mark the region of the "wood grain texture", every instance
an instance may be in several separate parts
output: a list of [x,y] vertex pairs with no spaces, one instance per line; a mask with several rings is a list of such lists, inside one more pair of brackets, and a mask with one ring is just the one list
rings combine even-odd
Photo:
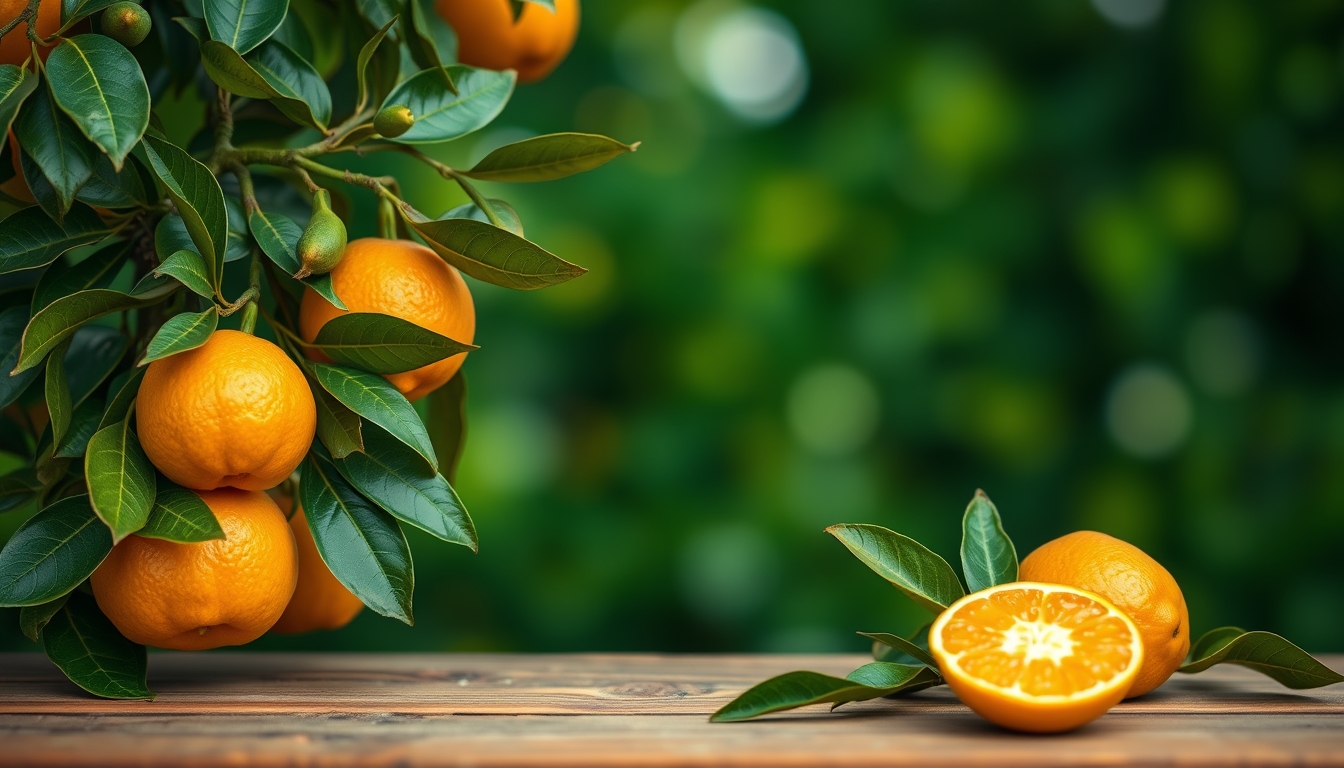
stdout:
[[[1048,737],[1021,736],[996,729],[962,707],[946,689],[933,689],[906,699],[858,703],[830,713],[824,705],[742,724],[709,724],[706,716],[748,686],[774,674],[801,668],[841,675],[867,660],[859,656],[469,655],[169,654],[151,655],[151,686],[161,694],[155,702],[109,702],[80,694],[40,655],[0,655],[0,765],[116,764],[169,765],[391,765],[656,766],[1121,765],[1344,765],[1344,685],[1295,693],[1245,669],[1219,668],[1196,677],[1181,677],[1072,734]],[[1344,668],[1344,657],[1327,657],[1333,668]]]

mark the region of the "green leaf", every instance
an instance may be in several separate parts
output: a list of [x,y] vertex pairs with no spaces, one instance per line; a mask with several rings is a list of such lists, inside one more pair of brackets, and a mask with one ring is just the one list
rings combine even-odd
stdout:
[[478,348],[473,345],[459,342],[393,316],[375,313],[349,313],[335,317],[322,326],[312,346],[322,351],[336,362],[380,374],[393,374],[412,370]]
[[[938,669],[938,664],[929,652],[912,641],[889,633],[875,633],[859,632],[858,634],[872,640],[877,644],[898,651],[918,663]],[[893,659],[884,658],[879,661],[892,661]]]
[[121,170],[116,169],[106,155],[99,154],[94,162],[92,175],[76,195],[76,199],[90,205],[113,209],[140,207],[148,207],[150,203],[150,194],[146,191],[143,179],[137,167],[141,165],[134,155],[130,156]]
[[62,11],[61,16],[62,28],[67,28],[74,22],[106,8],[120,0],[61,0]]
[[0,222],[0,274],[47,265],[70,249],[101,241],[114,231],[89,207],[75,202],[59,225],[36,206],[21,209]]
[[319,554],[338,580],[369,607],[379,614],[413,624],[412,597],[414,582],[411,554],[403,533],[395,519],[358,494],[339,474],[330,463],[310,452],[303,471],[300,486],[303,508]]
[[380,376],[340,366],[317,363],[312,366],[315,377],[325,390],[358,415],[383,428],[422,456],[437,471],[437,459],[425,428],[415,410],[398,390]]
[[[525,237],[523,227],[519,216],[514,208],[504,200],[492,198],[488,198],[487,203],[504,225],[505,229],[520,237]],[[469,202],[458,206],[444,213],[439,219],[467,218],[486,223],[491,223],[488,214],[477,205]]]
[[59,201],[62,214],[70,208],[76,194],[92,175],[95,162],[100,153],[68,118],[55,107],[47,88],[36,90],[14,124],[14,132],[26,155],[31,158],[51,185]]
[[30,71],[11,64],[2,64],[0,68],[0,127],[5,133],[9,131],[18,112],[23,103],[37,89],[39,78]]
[[[398,19],[399,15],[393,15],[362,47],[358,55],[356,64],[357,96],[355,112],[360,112],[372,99],[375,103],[394,86],[396,76],[395,67],[376,66],[372,72],[368,68],[370,63],[389,30]],[[389,76],[388,70],[392,70]]]
[[146,137],[143,143],[152,170],[164,185],[182,217],[197,252],[201,255],[212,278],[211,285],[217,290],[221,279],[228,238],[228,216],[222,191],[214,174],[204,165],[173,144],[153,137]]
[[431,70],[441,77],[449,91],[457,94],[457,88],[452,79],[452,75],[445,65],[454,62],[457,56],[457,35],[435,10],[432,0],[407,0],[406,4],[409,12],[407,22],[403,24],[405,42],[414,62],[423,70]]
[[442,476],[427,468],[419,457],[381,429],[373,428],[364,432],[364,451],[351,453],[343,459],[335,462],[342,475],[361,493],[395,517],[445,541],[466,546],[474,552],[478,550],[478,541],[474,525],[456,493]]
[[124,374],[125,378],[119,385],[115,378],[111,386],[112,395],[98,425],[99,430],[122,421],[126,419],[135,400],[145,369],[137,367]]
[[166,321],[148,344],[145,355],[139,362],[138,366],[145,366],[154,361],[182,352],[197,348],[206,343],[214,332],[218,323],[218,311],[214,306],[201,313],[182,312]]
[[809,671],[792,672],[772,678],[754,686],[717,711],[710,718],[711,722],[730,722],[744,720],[775,712],[821,703],[839,704],[873,699],[936,684],[941,680],[936,671],[924,666],[911,666],[880,662],[872,662],[857,669],[844,679]]
[[211,276],[201,256],[193,251],[184,249],[174,252],[155,269],[153,274],[170,276],[198,295],[208,299],[212,297]]
[[972,593],[1018,579],[1018,561],[1014,546],[1003,528],[999,513],[987,495],[982,490],[978,490],[964,513],[961,552],[962,567],[968,590]]
[[1238,637],[1247,633],[1243,628],[1229,626],[1214,629],[1205,633],[1192,645],[1186,661],[1196,661],[1211,655],[1224,647]]
[[0,477],[0,513],[9,512],[26,507],[29,503],[37,498],[42,489],[42,485],[35,476],[31,469],[25,467]]
[[[917,658],[899,649],[875,640],[873,644],[873,657],[879,661],[887,661],[904,664],[915,664],[924,663]],[[904,639],[911,644],[927,653],[929,645],[928,638],[933,622],[929,622],[924,624]]]
[[20,628],[26,637],[35,642],[40,641],[42,631],[54,616],[64,606],[68,599],[68,595],[64,595],[54,600],[35,606],[24,606],[20,612]]
[[40,511],[18,528],[0,553],[0,606],[7,607],[40,605],[67,594],[91,575],[111,550],[113,543],[107,528],[95,516],[87,496],[81,495],[60,500]]
[[284,20],[288,9],[288,0],[211,0],[205,3],[205,19],[211,40],[222,42],[240,54],[244,54],[256,47],[272,35]]
[[445,69],[457,88],[456,94],[449,88],[441,70],[422,71],[398,85],[384,100],[384,105],[403,105],[409,108],[416,118],[413,127],[393,141],[411,144],[441,142],[461,137],[489,124],[502,110],[511,96],[517,76],[511,69],[501,72],[454,65]]
[[356,0],[356,6],[361,16],[375,28],[384,26],[397,17],[401,4],[400,0]]
[[332,107],[330,91],[322,77],[311,64],[283,43],[272,40],[261,45],[244,60],[283,98],[274,99],[276,106],[294,121],[325,131],[331,117]]
[[919,604],[936,613],[940,612],[965,594],[955,574],[945,560],[914,540],[879,526],[859,524],[830,526],[826,531],[834,536],[866,565]]
[[236,95],[248,98],[273,99],[279,95],[266,79],[259,73],[237,52],[224,43],[214,40],[205,40],[200,45],[201,59],[207,74],[219,87]]
[[456,218],[434,221],[407,221],[410,225],[441,257],[466,274],[489,283],[519,290],[531,290],[562,283],[584,274],[587,270],[557,257],[538,246],[508,231],[472,219]]
[[71,340],[68,338],[56,347],[48,358],[46,363],[44,393],[50,418],[49,425],[52,444],[60,445],[70,424],[74,405],[71,399],[69,387],[65,377],[65,358]]
[[86,400],[111,373],[127,350],[129,341],[118,329],[100,325],[88,325],[81,328],[74,334],[72,344],[66,356],[66,368],[72,400],[77,405]]
[[1247,632],[1228,640],[1225,634],[1233,628],[1223,628],[1215,638],[1206,641],[1208,633],[1197,642],[1207,654],[1178,668],[1178,672],[1190,674],[1201,672],[1220,663],[1237,664],[1267,675],[1290,689],[1308,689],[1344,682],[1344,676],[1325,665],[1289,641],[1276,634],[1260,631]]
[[481,180],[509,182],[531,182],[555,180],[594,169],[622,154],[636,151],[638,144],[627,145],[604,136],[579,133],[557,133],[530,138],[498,148],[490,153],[464,175]]
[[[299,270],[300,264],[296,252],[297,242],[303,230],[288,217],[275,213],[268,213],[256,208],[248,218],[249,229],[264,253],[290,277]],[[336,294],[329,274],[306,277],[299,281],[311,288],[338,309],[345,310],[346,306]]]
[[155,695],[148,689],[146,679],[147,657],[145,648],[124,638],[101,612],[92,597],[75,592],[42,632],[46,654],[71,681],[89,693],[105,698],[152,700]]
[[467,388],[465,373],[460,369],[450,380],[427,396],[427,414],[426,425],[440,463],[440,471],[450,484],[455,482],[456,471],[462,455],[466,436],[466,414],[465,405]]
[[237,261],[251,254],[251,239],[249,235],[247,219],[241,203],[236,197],[228,196],[225,200],[227,226],[226,231],[225,262]]
[[28,308],[21,306],[13,306],[0,313],[0,350],[3,354],[3,358],[0,362],[0,408],[7,406],[16,400],[38,374],[41,370],[34,366],[19,373],[11,375],[19,360],[23,331],[29,320]]
[[32,311],[37,312],[49,305],[58,298],[84,290],[107,287],[115,279],[131,252],[132,246],[131,241],[120,241],[100,249],[77,264],[58,259],[44,272],[34,291]]
[[47,79],[56,102],[86,136],[108,155],[116,169],[120,169],[127,155],[143,135],[149,121],[150,94],[138,62],[124,46],[108,37],[98,34],[83,34],[67,39],[53,49],[46,62]]
[[37,205],[54,221],[61,224],[67,209],[51,182],[43,173],[41,169],[27,153],[20,152],[19,159],[22,176]]
[[71,423],[62,440],[55,445],[54,456],[61,458],[73,458],[83,455],[89,441],[96,432],[103,410],[103,403],[97,398],[91,398],[77,405],[72,414]]
[[224,533],[212,511],[199,495],[160,476],[156,481],[156,495],[146,523],[135,535],[182,543],[193,543],[226,538]]
[[39,364],[50,350],[88,321],[110,313],[149,306],[163,300],[176,289],[177,283],[165,278],[163,284],[151,284],[140,293],[126,293],[104,289],[85,290],[56,300],[32,317],[24,333],[21,354],[15,372],[26,370]]
[[142,528],[145,524],[155,499],[156,482],[154,468],[145,455],[137,437],[131,428],[131,418],[99,429],[89,441],[85,458],[85,476],[94,510],[112,532],[114,541],[118,541]]
[[322,443],[334,458],[341,459],[354,452],[363,450],[362,423],[358,415],[342,404],[320,386],[314,385],[312,389],[317,409],[317,434]]

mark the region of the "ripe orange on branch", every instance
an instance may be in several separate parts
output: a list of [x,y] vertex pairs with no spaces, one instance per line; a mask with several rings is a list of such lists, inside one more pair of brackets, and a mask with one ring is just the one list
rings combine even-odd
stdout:
[[90,579],[99,607],[125,637],[140,644],[177,650],[198,650],[249,643],[267,631],[280,618],[295,589],[298,573],[296,545],[288,523],[276,503],[263,492],[226,489],[198,493],[216,518],[226,538],[196,543],[180,543],[131,535],[118,543]]
[[298,366],[271,342],[234,330],[218,330],[200,347],[157,360],[149,364],[139,391],[136,410],[138,436],[148,458],[166,477],[185,487],[204,491],[227,486],[258,491],[272,488],[290,476],[306,455],[316,430],[316,408],[309,386]]
[[[349,243],[342,258],[330,273],[334,290],[351,312],[380,313],[396,317],[460,342],[471,343],[475,332],[474,304],[466,283],[457,271],[427,247],[409,241],[377,238],[363,238]],[[413,370],[385,375],[386,379],[410,400],[416,400],[444,384],[460,369],[467,353],[461,353]],[[301,335],[308,342],[314,341],[323,325],[343,313],[309,287],[301,302],[299,322]],[[330,358],[315,349],[309,356],[325,363]]]
[[[0,64],[10,64],[21,67],[31,54],[31,45],[28,35],[28,22],[17,25],[0,39]],[[37,34],[44,38],[51,36],[60,28],[62,0],[42,0],[37,11]],[[0,26],[7,24],[20,15],[27,7],[29,0],[0,0]],[[38,45],[39,55],[44,61],[52,48]]]
[[436,10],[457,32],[460,62],[473,66],[496,70],[513,69],[517,71],[519,81],[525,83],[540,80],[550,73],[568,54],[576,38],[579,21],[579,0],[555,0],[555,12],[536,3],[524,2],[521,14],[515,21],[511,0],[436,0]]
[[[297,545],[298,567],[298,580],[294,593],[280,618],[270,630],[277,633],[292,634],[320,630],[340,629],[354,619],[363,608],[363,603],[337,580],[320,556],[302,508],[296,504],[289,522]],[[282,509],[288,508],[291,500],[283,498],[278,501]]]

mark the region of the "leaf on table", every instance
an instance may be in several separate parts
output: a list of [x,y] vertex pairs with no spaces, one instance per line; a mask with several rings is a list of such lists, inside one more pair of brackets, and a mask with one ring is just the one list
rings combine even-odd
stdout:
[[49,602],[68,593],[90,576],[111,550],[113,543],[109,531],[94,514],[87,494],[59,500],[40,511],[18,528],[0,552],[0,607],[33,606]]
[[32,606],[24,606],[20,611],[19,618],[20,628],[24,635],[32,641],[37,642],[41,640],[41,632],[54,616],[64,606],[68,599],[68,594],[43,604]]
[[[916,663],[938,669],[937,662],[927,649],[922,647],[914,641],[888,633],[877,633],[859,632],[858,634],[874,641],[874,643],[899,653],[886,655],[876,660],[900,663],[906,663],[907,658]],[[904,658],[895,658],[897,655]]]
[[934,612],[938,613],[966,594],[950,566],[942,558],[914,540],[880,526],[861,524],[847,524],[828,527],[826,531],[834,536],[865,564],[916,602]]
[[840,704],[873,699],[894,694],[913,687],[927,687],[941,681],[937,672],[925,666],[911,666],[881,662],[870,662],[843,678],[807,671],[792,672],[772,678],[754,686],[717,711],[710,718],[711,722],[733,722],[818,703]]
[[1344,676],[1325,665],[1297,646],[1279,635],[1262,631],[1246,632],[1229,639],[1232,627],[1212,631],[1217,634],[1211,638],[1209,632],[1196,643],[1206,655],[1200,656],[1178,668],[1178,672],[1189,674],[1201,672],[1217,664],[1228,663],[1243,666],[1266,675],[1291,689],[1309,689],[1344,682]]
[[961,559],[967,590],[972,593],[1018,579],[1018,560],[1014,546],[1003,528],[999,513],[987,495],[982,490],[978,490],[964,513],[961,549]]
[[1243,628],[1228,626],[1210,630],[1199,637],[1191,646],[1186,661],[1191,662],[1199,660],[1210,655],[1224,647],[1234,639],[1247,633]]
[[156,695],[147,688],[147,656],[145,647],[127,640],[100,611],[93,597],[75,591],[46,626],[42,636],[47,655],[70,680],[89,693],[106,698],[152,700]]

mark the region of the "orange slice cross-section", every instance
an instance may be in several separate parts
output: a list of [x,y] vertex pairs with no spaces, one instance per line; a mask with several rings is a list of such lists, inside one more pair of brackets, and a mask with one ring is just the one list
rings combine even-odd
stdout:
[[1066,586],[1024,582],[1000,585],[966,596],[942,612],[929,631],[930,650],[938,662],[945,680],[963,703],[987,719],[1002,726],[1024,731],[1049,732],[1073,729],[1099,717],[1123,698],[1142,665],[1143,645],[1137,629],[1126,614],[1098,595]]

